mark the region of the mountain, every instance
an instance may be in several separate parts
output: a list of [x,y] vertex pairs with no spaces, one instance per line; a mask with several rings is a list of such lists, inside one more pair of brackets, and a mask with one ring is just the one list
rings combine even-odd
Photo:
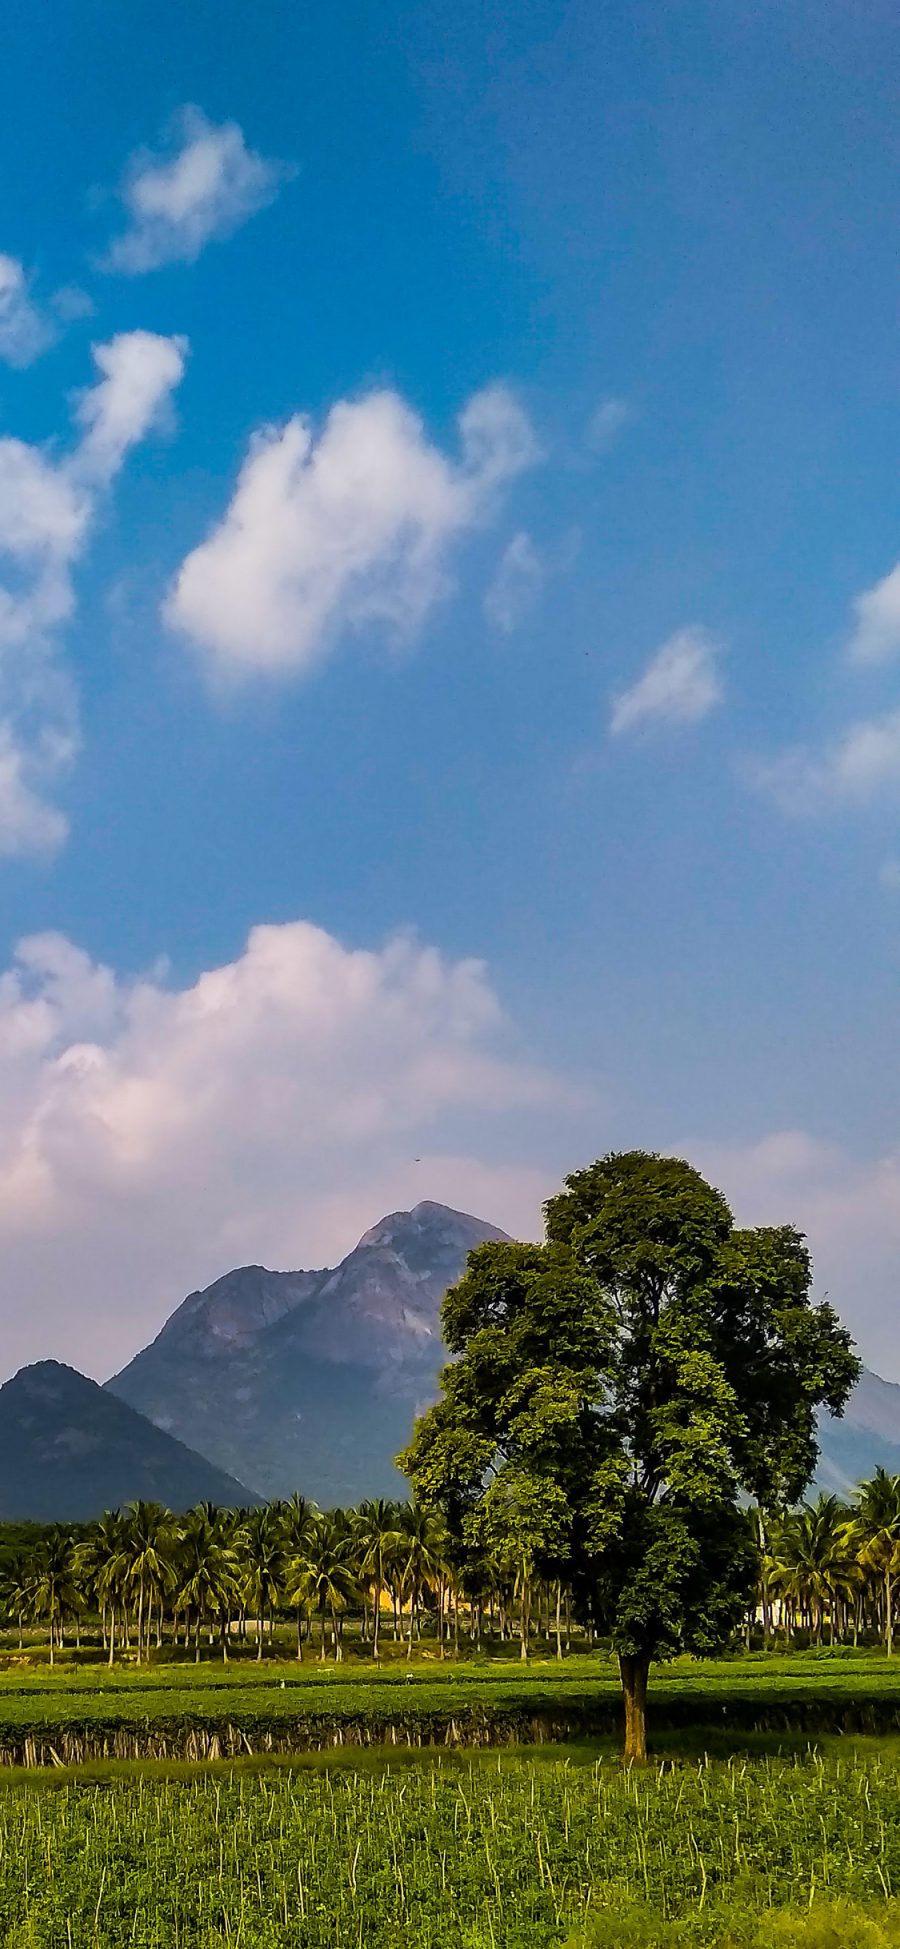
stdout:
[[324,1505],[354,1502],[367,1495],[396,1494],[403,1486],[391,1459],[408,1438],[415,1413],[435,1393],[437,1373],[446,1356],[439,1331],[442,1294],[461,1276],[469,1250],[487,1240],[502,1240],[506,1235],[486,1222],[430,1201],[391,1215],[372,1228],[336,1269],[277,1273],[258,1266],[239,1268],[185,1299],[154,1341],[106,1384],[108,1390],[266,1495],[288,1495],[298,1488]]
[[889,1473],[900,1474],[900,1385],[886,1381],[869,1370],[864,1369],[840,1421],[825,1415],[820,1420],[819,1435],[821,1447],[816,1484],[826,1491],[846,1496],[860,1480],[871,1475],[877,1466],[883,1466]]
[[86,1521],[136,1498],[156,1500],[180,1512],[203,1500],[234,1506],[258,1500],[244,1486],[73,1368],[49,1359],[24,1368],[0,1388],[0,1519]]
[[[460,1276],[471,1247],[506,1235],[482,1220],[427,1202],[380,1220],[335,1270],[279,1272],[256,1266],[238,1268],[185,1299],[149,1346],[107,1383],[107,1390],[265,1495],[288,1495],[298,1488],[326,1506],[403,1489],[391,1458],[406,1443],[416,1411],[433,1397],[445,1354],[440,1335],[440,1303],[446,1288]],[[841,1420],[821,1417],[818,1486],[843,1495],[879,1464],[900,1474],[900,1387],[865,1371]]]

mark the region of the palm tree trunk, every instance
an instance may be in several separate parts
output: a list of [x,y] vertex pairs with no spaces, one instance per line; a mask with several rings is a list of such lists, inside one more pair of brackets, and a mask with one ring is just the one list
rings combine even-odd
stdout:
[[893,1614],[892,1581],[891,1566],[887,1565],[885,1572],[885,1628],[886,1650],[887,1655],[891,1656],[893,1652]]
[[380,1656],[379,1640],[382,1586],[380,1579],[375,1582],[374,1589],[373,1628],[372,1642],[373,1648],[373,1659],[377,1662]]
[[558,1660],[562,1660],[561,1613],[562,1591],[561,1579],[557,1579],[556,1594],[555,1628],[556,1640],[556,1655]]
[[529,1583],[527,1577],[523,1576],[520,1611],[520,1660],[527,1660],[529,1653],[528,1639],[530,1616],[530,1596]]

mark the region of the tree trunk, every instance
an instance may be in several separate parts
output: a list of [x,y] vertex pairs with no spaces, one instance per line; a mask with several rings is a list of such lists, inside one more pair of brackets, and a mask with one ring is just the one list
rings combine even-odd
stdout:
[[379,1638],[380,1630],[382,1585],[380,1579],[375,1582],[374,1588],[372,1641],[373,1657],[375,1663],[379,1661],[380,1653]]
[[556,1655],[558,1660],[562,1660],[561,1611],[562,1591],[561,1580],[557,1579],[556,1588],[555,1634],[556,1638]]
[[647,1758],[646,1735],[646,1700],[650,1661],[648,1653],[635,1655],[621,1654],[619,1661],[625,1711],[625,1740],[624,1755],[626,1762],[643,1763]]
[[885,1624],[886,1654],[891,1657],[893,1651],[893,1603],[891,1570],[889,1566],[885,1572]]

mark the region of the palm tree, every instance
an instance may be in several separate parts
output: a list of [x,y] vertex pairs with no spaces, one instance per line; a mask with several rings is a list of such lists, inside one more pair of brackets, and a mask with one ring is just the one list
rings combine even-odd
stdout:
[[32,1614],[36,1619],[46,1619],[49,1627],[49,1658],[52,1667],[56,1643],[62,1645],[65,1618],[76,1610],[82,1600],[75,1573],[74,1554],[71,1538],[57,1529],[47,1537],[27,1586]]
[[[285,1560],[283,1575],[286,1588],[297,1590],[309,1558],[309,1547],[317,1514],[316,1505],[296,1491],[281,1511],[281,1527]],[[302,1661],[302,1629],[305,1603],[296,1601],[297,1659]]]
[[860,1484],[855,1496],[852,1530],[856,1540],[860,1562],[880,1578],[883,1597],[883,1620],[886,1653],[891,1657],[893,1650],[894,1581],[900,1566],[900,1476],[892,1476],[879,1466],[871,1479]]
[[217,1512],[209,1513],[210,1505],[200,1505],[186,1518],[179,1542],[177,1577],[176,1609],[185,1611],[189,1631],[191,1614],[196,1618],[195,1643],[195,1660],[199,1663],[202,1624],[204,1619],[216,1617],[220,1621],[223,1659],[227,1659],[227,1618],[230,1605],[237,1592],[238,1562],[237,1551],[224,1539]]
[[267,1615],[272,1622],[281,1595],[285,1563],[281,1533],[273,1508],[264,1506],[249,1512],[241,1526],[238,1543],[242,1590],[245,1602],[257,1618],[257,1661],[262,1659],[264,1629]]
[[335,1662],[343,1657],[339,1619],[358,1593],[358,1586],[351,1562],[352,1532],[341,1511],[327,1515],[318,1515],[311,1521],[304,1559],[291,1566],[285,1596],[291,1605],[317,1611],[320,1621],[320,1660],[324,1662],[326,1616],[330,1614]]
[[165,1593],[173,1587],[175,1581],[174,1554],[177,1542],[176,1524],[171,1512],[154,1502],[139,1500],[127,1506],[122,1553],[127,1565],[126,1576],[127,1584],[138,1591],[137,1620],[137,1663],[141,1662],[143,1648],[149,1651],[150,1609],[155,1596],[162,1612]]
[[423,1505],[411,1502],[401,1506],[398,1516],[402,1586],[404,1596],[408,1594],[410,1610],[407,1643],[407,1659],[411,1658],[414,1624],[418,1624],[420,1598],[425,1589],[443,1585],[446,1562],[446,1533],[442,1517]]
[[360,1580],[371,1589],[373,1612],[373,1658],[377,1662],[380,1656],[379,1639],[382,1595],[388,1581],[391,1561],[402,1550],[402,1537],[398,1525],[397,1505],[386,1499],[365,1500],[357,1511],[356,1539],[359,1555]]
[[830,1618],[831,1636],[833,1641],[837,1601],[846,1591],[849,1559],[846,1512],[834,1495],[820,1495],[815,1503],[807,1503],[782,1520],[774,1539],[776,1556],[768,1575],[774,1589],[808,1610],[816,1641],[821,1644],[826,1611]]
[[99,1610],[110,1666],[114,1660],[116,1628],[116,1605],[123,1602],[127,1565],[125,1550],[126,1520],[119,1511],[106,1513],[92,1525],[89,1534],[75,1546],[75,1561],[77,1574],[86,1591],[95,1599]]

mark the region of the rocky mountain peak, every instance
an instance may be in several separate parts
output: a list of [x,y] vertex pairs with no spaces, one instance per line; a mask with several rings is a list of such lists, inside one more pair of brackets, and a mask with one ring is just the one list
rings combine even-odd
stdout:
[[381,1218],[334,1270],[278,1273],[262,1267],[240,1267],[182,1302],[157,1336],[107,1387],[160,1425],[199,1443],[209,1455],[267,1492],[288,1493],[299,1486],[325,1502],[398,1486],[391,1459],[408,1436],[416,1403],[431,1395],[445,1355],[439,1328],[442,1295],[463,1273],[468,1252],[482,1242],[506,1237],[499,1229],[468,1214],[427,1200]]

